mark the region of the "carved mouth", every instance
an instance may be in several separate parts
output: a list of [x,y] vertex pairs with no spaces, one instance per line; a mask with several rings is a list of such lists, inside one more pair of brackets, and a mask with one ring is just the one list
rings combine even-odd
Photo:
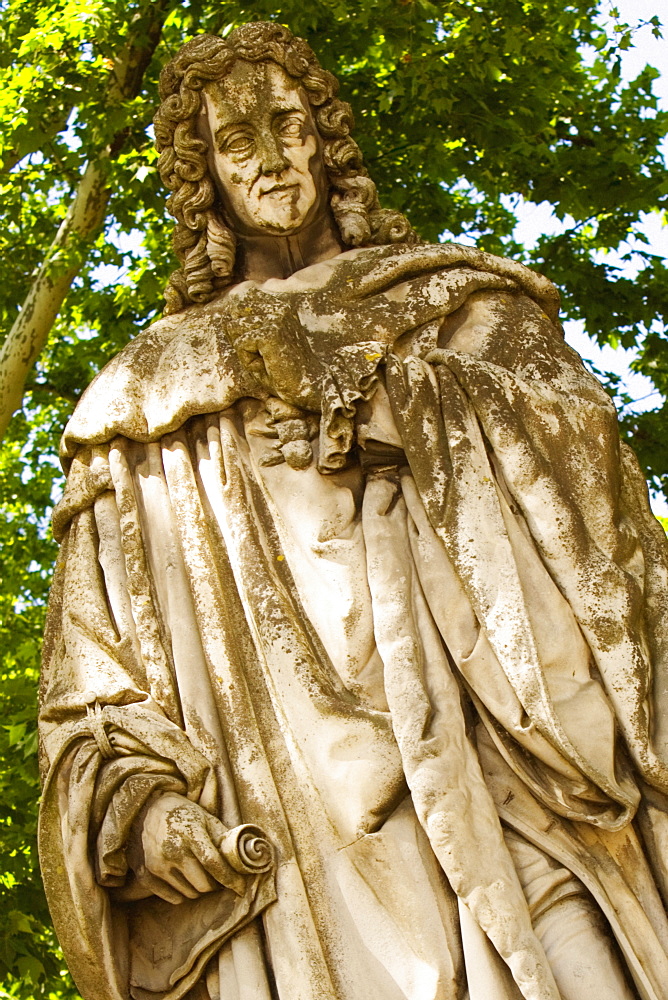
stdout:
[[295,183],[290,184],[286,183],[279,183],[261,192],[261,195],[264,195],[276,193],[282,193],[295,190],[300,185]]

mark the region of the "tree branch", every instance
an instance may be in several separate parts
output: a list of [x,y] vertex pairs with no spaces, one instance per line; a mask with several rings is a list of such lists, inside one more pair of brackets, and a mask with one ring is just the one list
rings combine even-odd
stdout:
[[[126,130],[121,130],[95,160],[86,165],[72,202],[26,298],[19,314],[0,350],[0,439],[3,437],[13,413],[21,405],[26,378],[42,349],[74,279],[82,267],[92,241],[103,223],[110,194],[106,181],[107,165],[111,156],[116,154],[126,137]],[[149,64],[160,38],[165,18],[174,0],[148,0],[130,24],[127,43],[114,62],[109,84],[109,99],[111,103],[118,103],[136,96],[141,88],[144,73]]]
[[25,157],[37,151],[53,141],[59,133],[63,131],[66,127],[72,108],[69,104],[66,108],[61,108],[58,114],[53,116],[48,124],[40,123],[42,127],[33,134],[28,146],[22,145],[13,146],[5,151],[0,168],[0,172],[9,173]]

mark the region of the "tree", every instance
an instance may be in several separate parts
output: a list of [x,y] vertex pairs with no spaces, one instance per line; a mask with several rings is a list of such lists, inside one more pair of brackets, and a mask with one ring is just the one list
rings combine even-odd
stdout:
[[[647,67],[630,85],[621,85],[619,54],[633,42],[633,29],[613,17],[610,31],[600,26],[598,0],[447,0],[436,5],[425,0],[247,0],[187,0],[0,0],[0,205],[0,324],[7,333],[0,376],[0,403],[13,410],[26,378],[24,399],[6,431],[0,461],[4,571],[0,599],[4,655],[0,693],[5,720],[0,731],[0,988],[13,997],[76,997],[51,932],[35,865],[34,831],[37,795],[34,703],[44,606],[55,548],[46,524],[61,485],[56,459],[58,436],[80,393],[98,369],[161,310],[161,291],[172,267],[165,197],[155,172],[150,123],[156,105],[158,70],[185,39],[200,31],[222,32],[249,19],[276,19],[309,39],[325,66],[337,74],[357,117],[357,135],[384,204],[404,211],[426,239],[473,238],[485,249],[527,261],[560,284],[567,318],[579,318],[600,342],[639,346],[638,366],[665,396],[668,391],[668,275],[665,262],[645,248],[636,280],[620,279],[600,252],[617,249],[638,228],[641,212],[666,211],[668,171],[659,151],[668,123],[651,90],[657,71]],[[655,487],[668,491],[667,405],[623,422]],[[514,198],[550,202],[567,230],[528,251],[514,239]],[[89,189],[96,196],[81,213]]]
[[[26,298],[0,349],[0,437],[4,432],[14,411],[21,405],[26,377],[42,350],[55,319],[86,256],[87,244],[102,224],[111,190],[107,183],[108,161],[123,146],[126,136],[123,129],[112,136],[106,145],[92,152],[64,218],[32,282]],[[125,101],[136,97],[142,87],[144,71],[150,61],[159,39],[168,5],[167,0],[145,3],[135,11],[123,42],[109,61],[104,102],[112,113]],[[5,163],[21,162],[20,139],[8,152]]]

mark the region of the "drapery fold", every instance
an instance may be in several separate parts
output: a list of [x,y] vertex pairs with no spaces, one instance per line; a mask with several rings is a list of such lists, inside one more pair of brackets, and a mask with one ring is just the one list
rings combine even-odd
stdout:
[[[558,1000],[560,994],[532,922],[500,820],[571,870],[595,897],[619,944],[642,1000],[657,1000],[668,976],[666,916],[656,888],[665,885],[665,588],[668,578],[665,538],[651,514],[638,464],[619,443],[610,400],[560,338],[554,292],[544,278],[466,248],[380,248],[349,253],[280,282],[246,283],[221,302],[166,321],[98,378],[65,436],[71,479],[53,524],[65,541],[52,601],[43,690],[42,729],[47,778],[42,826],[45,879],[62,942],[84,995],[101,968],[109,968],[108,996],[174,999],[218,962],[221,997],[242,941],[258,981],[291,1000],[363,1000],[371,981],[387,1000],[464,1000],[463,939],[502,957],[514,982],[495,972],[508,1000]],[[305,609],[310,596],[282,541],[286,528],[256,425],[269,394],[321,418],[308,488],[324,512],[334,493],[356,498],[375,641],[388,710],[370,704],[362,686],[349,685]],[[235,911],[206,897],[194,902],[197,942],[170,920],[170,955],[141,966],[133,940],[141,940],[141,904],[112,895],[129,884],[123,839],[147,797],[163,788],[180,790],[231,824],[251,821],[265,830],[277,851],[276,875],[250,884]],[[413,870],[438,890],[429,906],[431,976],[420,980],[426,952],[375,886],[374,864],[360,862],[377,843],[391,871]],[[361,411],[383,399],[396,429],[379,450],[356,433]],[[357,925],[354,899],[376,892],[378,928]],[[90,401],[109,399],[121,387],[126,396],[96,418]],[[68,832],[54,845],[47,835],[56,821]],[[647,857],[632,826],[638,807]]]

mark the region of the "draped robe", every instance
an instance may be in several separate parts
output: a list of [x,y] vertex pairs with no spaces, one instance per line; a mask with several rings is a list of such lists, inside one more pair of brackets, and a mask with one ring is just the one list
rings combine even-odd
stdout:
[[[619,439],[611,400],[562,339],[554,286],[521,266],[460,246],[353,250],[280,281],[244,282],[217,300],[154,323],[105,368],[85,394],[63,436],[69,483],[53,519],[61,543],[45,643],[41,716],[44,785],[39,848],[56,931],[85,1000],[175,1000],[219,995],[227,1000],[360,1000],[369,996],[393,1000],[559,1000],[558,992],[509,843],[508,830],[581,881],[603,915],[639,997],[659,1000],[668,977],[666,900],[667,548],[636,459]],[[274,846],[273,870],[177,906],[137,893],[128,856],[133,825],[150,796],[165,789],[185,793],[227,824],[257,823]]]

